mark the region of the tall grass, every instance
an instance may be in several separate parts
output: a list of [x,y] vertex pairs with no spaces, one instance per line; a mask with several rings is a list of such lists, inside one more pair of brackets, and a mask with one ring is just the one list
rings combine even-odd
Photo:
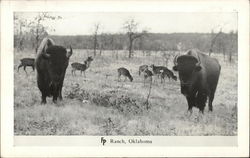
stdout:
[[[187,104],[184,96],[180,94],[180,89],[179,82],[172,81],[168,81],[164,84],[160,84],[159,80],[156,78],[152,86],[151,94],[149,98],[149,109],[145,108],[145,102],[148,94],[149,82],[144,86],[142,76],[138,76],[138,67],[143,64],[150,64],[163,65],[164,61],[159,54],[148,56],[143,56],[139,53],[132,59],[127,58],[125,52],[121,51],[117,60],[110,50],[102,53],[104,55],[95,57],[90,67],[86,72],[86,78],[78,72],[76,76],[71,76],[71,68],[70,63],[66,73],[63,90],[63,101],[53,104],[51,98],[47,98],[47,105],[40,105],[41,95],[36,83],[36,72],[32,72],[32,69],[27,68],[28,76],[21,69],[17,74],[17,67],[21,58],[35,56],[33,52],[26,51],[26,52],[15,53],[14,58],[14,131],[16,135],[167,135],[190,136],[217,135],[237,135],[237,62],[229,64],[223,60],[223,56],[217,55],[213,55],[218,59],[222,66],[222,70],[213,105],[214,111],[210,114],[206,105],[205,114],[201,117],[199,116],[198,109],[194,109],[192,117],[186,117]],[[126,67],[132,74],[135,81],[117,82],[117,68]],[[81,50],[75,50],[69,62],[83,62],[91,53],[91,51]],[[169,69],[173,63],[169,63]]]

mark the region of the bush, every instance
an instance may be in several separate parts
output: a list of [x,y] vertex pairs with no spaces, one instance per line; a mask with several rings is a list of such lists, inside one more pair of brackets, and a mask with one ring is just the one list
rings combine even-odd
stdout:
[[135,98],[131,97],[135,95],[131,94],[126,94],[122,93],[122,94],[117,91],[112,90],[103,92],[96,91],[92,90],[93,91],[87,91],[83,89],[79,88],[79,85],[75,85],[77,86],[71,88],[71,89],[66,95],[67,98],[73,99],[77,99],[81,101],[87,100],[94,104],[98,106],[111,107],[116,109],[120,112],[126,114],[140,114],[146,109],[145,100],[144,102],[142,98]]

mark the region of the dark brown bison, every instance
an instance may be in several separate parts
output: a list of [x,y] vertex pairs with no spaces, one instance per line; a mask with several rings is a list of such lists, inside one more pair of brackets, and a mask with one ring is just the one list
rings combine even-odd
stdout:
[[56,103],[58,96],[60,100],[62,99],[62,95],[61,93],[66,70],[68,66],[69,59],[72,54],[72,49],[70,46],[70,51],[67,52],[67,51],[64,47],[55,45],[54,44],[53,40],[45,37],[39,47],[37,56],[35,62],[36,67],[37,71],[37,81],[38,87],[40,90],[42,94],[42,104],[46,104],[46,97],[53,96],[53,102]]
[[188,111],[192,114],[192,107],[197,107],[203,114],[206,103],[208,97],[209,99],[209,111],[213,111],[212,101],[213,103],[214,96],[219,78],[220,74],[221,67],[219,63],[216,59],[206,55],[195,49],[190,50],[184,55],[175,56],[173,70],[178,71],[179,73],[179,77],[181,85],[181,93],[186,97],[188,104]]

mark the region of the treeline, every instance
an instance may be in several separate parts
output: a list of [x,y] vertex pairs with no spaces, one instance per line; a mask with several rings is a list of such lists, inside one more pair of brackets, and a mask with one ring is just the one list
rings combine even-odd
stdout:
[[[152,33],[148,33],[147,35],[137,39],[133,45],[133,49],[136,50],[164,51],[168,51],[185,50],[192,48],[197,48],[208,53],[211,48],[211,41],[212,35],[207,33],[208,34],[202,33],[174,33],[170,34]],[[98,36],[97,48],[104,50],[128,50],[128,39],[126,34],[102,34]],[[84,36],[49,36],[53,39],[59,44],[66,46],[70,45],[77,49],[93,49],[93,36]],[[221,53],[231,51],[236,54],[237,50],[237,34],[232,34],[222,33],[218,38],[212,49],[216,53]]]
[[[133,50],[138,50],[147,51],[145,50],[154,51],[167,51],[186,50],[192,48],[197,48],[205,52],[209,52],[211,48],[211,41],[215,35],[207,33],[173,33],[169,34],[161,33],[147,33],[147,35],[137,39],[136,40],[133,45]],[[99,34],[97,40],[98,38],[97,47],[98,49],[107,50],[126,50],[128,46],[128,39],[126,34]],[[56,43],[60,45],[67,46],[71,45],[75,49],[93,49],[93,36],[89,35],[65,36],[61,36],[51,35],[50,38],[54,39]],[[237,54],[237,33],[221,33],[217,38],[215,43],[212,47],[214,53],[223,53],[232,52],[233,54]],[[30,49],[34,49],[35,45],[34,42],[34,38],[28,37],[23,40],[23,47]],[[14,46],[18,46],[18,44],[14,44]],[[15,40],[16,43],[19,40]],[[18,39],[18,37],[14,38]]]

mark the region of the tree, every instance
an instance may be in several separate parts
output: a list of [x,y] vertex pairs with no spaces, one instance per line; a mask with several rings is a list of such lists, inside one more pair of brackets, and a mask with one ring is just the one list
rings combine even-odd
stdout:
[[146,31],[143,31],[140,33],[137,32],[138,23],[134,21],[136,20],[133,19],[129,19],[131,20],[127,20],[124,24],[123,28],[125,29],[128,39],[129,44],[128,45],[129,54],[128,57],[131,58],[133,53],[133,45],[135,40],[141,37],[146,34]]
[[16,14],[14,14],[14,43],[17,48],[22,51],[24,48],[24,44],[23,46],[24,42],[25,28],[27,25],[27,20],[25,19],[23,19]]
[[[42,38],[43,37],[48,35],[48,33],[47,31],[52,28],[50,28],[45,26],[43,23],[48,20],[57,20],[63,18],[60,16],[53,16],[51,15],[47,12],[41,12],[36,16],[35,16],[33,20],[28,24],[29,29],[30,27],[30,31],[35,37],[35,43],[36,47],[35,45],[36,53],[39,46],[39,42]],[[54,31],[54,29],[51,30]]]
[[93,42],[94,56],[96,56],[96,51],[98,44],[98,38],[97,40],[98,32],[100,27],[100,23],[96,23],[95,25],[94,23],[94,29],[93,38]]
[[228,57],[230,64],[232,62],[232,58],[233,52],[237,51],[237,38],[238,36],[237,31],[235,34],[234,31],[231,31],[229,35],[230,36],[229,40],[230,38],[229,54],[228,53],[229,57],[229,59]]

